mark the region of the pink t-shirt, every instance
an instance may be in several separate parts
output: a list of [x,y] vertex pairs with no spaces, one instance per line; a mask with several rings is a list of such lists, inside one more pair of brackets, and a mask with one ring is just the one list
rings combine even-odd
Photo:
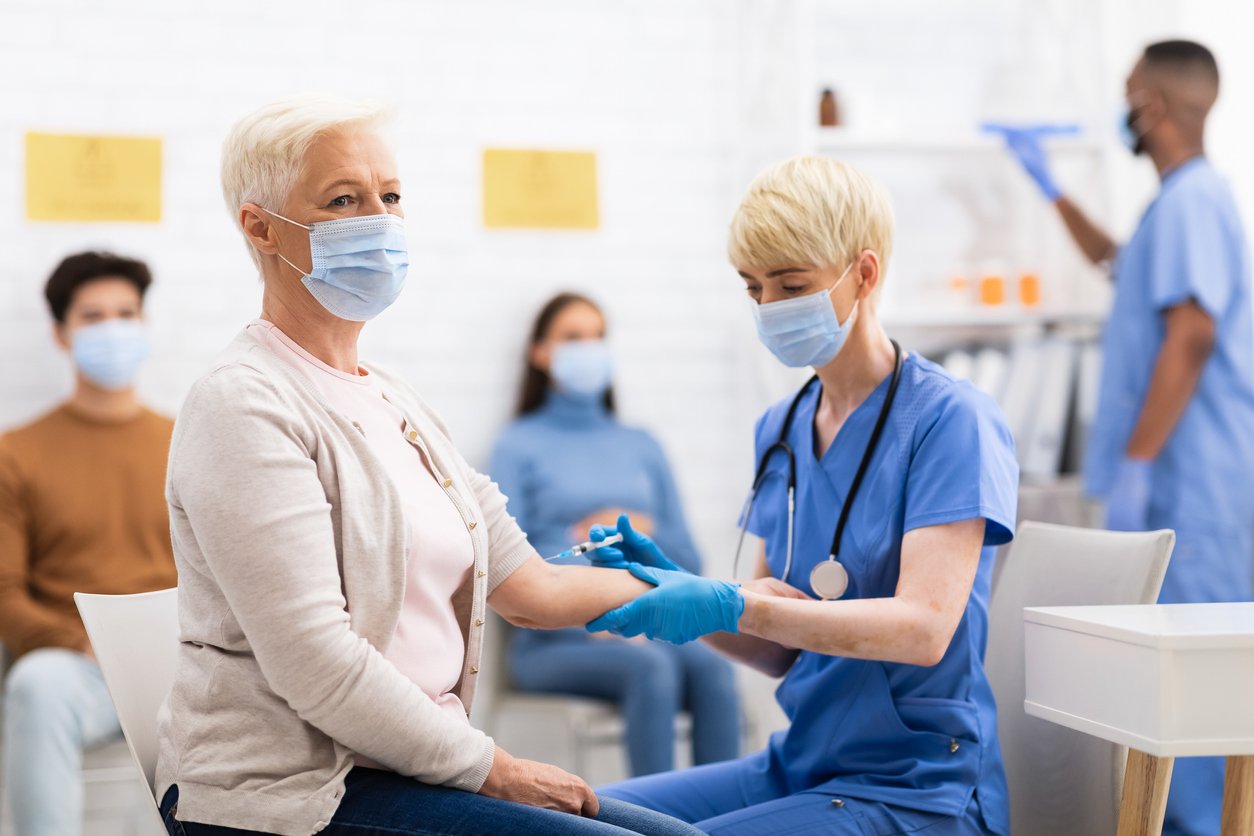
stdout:
[[[400,495],[410,529],[406,588],[397,629],[384,655],[436,703],[464,722],[468,722],[462,701],[451,692],[461,675],[465,652],[463,637],[451,601],[453,594],[466,581],[473,566],[473,546],[467,526],[454,503],[430,471],[421,448],[410,443],[403,434],[404,419],[399,410],[386,400],[382,388],[364,368],[356,376],[331,367],[309,354],[269,321],[257,320],[247,326],[250,334],[313,383],[330,407],[355,423],[394,483]],[[359,757],[358,763],[370,763]]]

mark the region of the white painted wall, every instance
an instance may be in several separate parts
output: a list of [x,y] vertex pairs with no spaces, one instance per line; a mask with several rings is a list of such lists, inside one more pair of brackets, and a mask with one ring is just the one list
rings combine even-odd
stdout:
[[[364,331],[365,357],[400,369],[446,417],[467,457],[482,464],[514,400],[525,329],[542,301],[560,288],[584,289],[605,304],[618,351],[620,400],[626,417],[654,428],[671,454],[702,544],[724,545],[746,474],[753,406],[737,404],[732,333],[748,326],[735,277],[722,258],[724,228],[740,184],[729,172],[734,147],[734,9],[716,0],[624,4],[559,0],[519,3],[485,0],[453,4],[396,0],[351,6],[333,2],[170,4],[146,0],[108,3],[6,0],[0,12],[0,76],[7,79],[0,109],[0,217],[8,254],[0,286],[0,427],[33,416],[69,391],[68,365],[53,347],[40,290],[50,268],[68,251],[98,245],[147,258],[157,274],[148,309],[156,353],[142,380],[143,393],[162,409],[173,412],[190,384],[234,333],[258,311],[259,290],[252,267],[222,204],[217,183],[218,144],[234,119],[268,99],[293,91],[322,90],[395,102],[400,112],[398,134],[413,265],[409,288],[398,303]],[[152,134],[165,138],[165,216],[158,225],[29,224],[23,220],[22,142],[24,130]],[[603,228],[591,233],[487,232],[480,227],[480,153],[485,146],[591,149],[598,152]]]

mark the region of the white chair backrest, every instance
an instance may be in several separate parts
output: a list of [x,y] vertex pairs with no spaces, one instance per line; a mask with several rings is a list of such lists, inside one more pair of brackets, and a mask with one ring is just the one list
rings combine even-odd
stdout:
[[1057,834],[1107,836],[1116,831],[1124,761],[1123,748],[1025,714],[1024,612],[1024,607],[1136,604],[1155,603],[1176,538],[1172,531],[1125,533],[1025,522],[1020,526],[991,596],[986,667],[998,705],[999,734],[1011,797],[1011,832],[1018,836],[1053,836]]
[[76,593],[74,597],[118,716],[123,733],[134,761],[146,780],[150,793],[154,791],[154,778],[157,756],[157,714],[174,682],[178,643],[177,588],[131,595],[108,595]]

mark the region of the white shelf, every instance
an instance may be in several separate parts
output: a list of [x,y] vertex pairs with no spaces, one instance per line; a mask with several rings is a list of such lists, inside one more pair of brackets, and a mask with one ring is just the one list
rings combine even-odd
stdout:
[[[852,128],[815,128],[813,142],[816,152],[822,154],[857,153],[898,154],[1006,154],[1005,144],[1000,137],[984,134],[949,137],[907,137],[861,133]],[[1104,144],[1081,137],[1046,138],[1045,143],[1051,153],[1102,154],[1105,150]]]
[[952,309],[914,309],[886,310],[881,317],[885,328],[947,329],[968,328],[1009,328],[1047,326],[1071,326],[1100,325],[1106,318],[1108,312],[1092,310],[1059,310],[1024,308],[1007,305],[985,308],[976,307]]

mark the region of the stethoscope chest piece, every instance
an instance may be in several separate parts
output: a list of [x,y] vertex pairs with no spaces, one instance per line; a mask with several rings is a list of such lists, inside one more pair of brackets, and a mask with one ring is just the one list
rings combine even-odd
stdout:
[[830,559],[821,562],[814,567],[810,575],[810,586],[819,598],[826,600],[833,600],[841,598],[845,593],[849,584],[849,575],[844,566],[836,560]]

